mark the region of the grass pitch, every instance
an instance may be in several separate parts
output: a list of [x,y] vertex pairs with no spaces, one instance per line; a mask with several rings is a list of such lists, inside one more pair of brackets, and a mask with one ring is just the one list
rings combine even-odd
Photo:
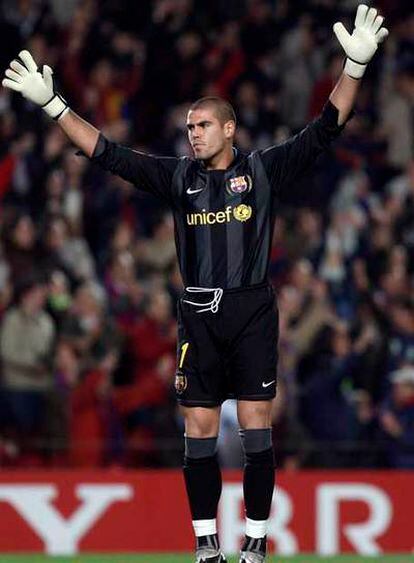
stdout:
[[[194,563],[194,556],[185,554],[173,555],[160,554],[142,555],[127,554],[123,555],[115,554],[111,555],[107,554],[101,555],[81,555],[74,557],[50,557],[43,555],[12,555],[0,554],[0,563]],[[370,563],[374,562],[383,563],[414,563],[414,555],[393,555],[380,557],[342,556],[330,557],[326,558],[310,555],[305,555],[293,557],[279,556],[272,556],[267,559],[267,563]],[[238,563],[238,557],[230,557],[227,563]]]

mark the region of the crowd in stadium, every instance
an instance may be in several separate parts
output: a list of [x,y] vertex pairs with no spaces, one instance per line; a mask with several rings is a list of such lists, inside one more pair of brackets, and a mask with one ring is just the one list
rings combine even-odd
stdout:
[[[181,464],[182,428],[173,393],[176,333],[175,302],[182,285],[175,258],[173,220],[167,208],[122,180],[101,171],[71,146],[60,129],[36,107],[2,87],[0,95],[0,466],[172,466]],[[375,2],[385,15],[392,34],[368,70],[354,115],[336,145],[280,205],[272,248],[270,276],[278,295],[280,326],[278,393],[272,414],[278,467],[387,467],[414,468],[414,57],[414,16],[407,1],[385,0]],[[349,17],[348,28],[357,3],[350,0],[82,0],[4,0],[0,6],[1,72],[23,47],[29,48],[35,59],[53,66],[59,87],[73,109],[103,131],[108,138],[150,153],[170,155],[191,154],[183,126],[189,103],[204,95],[222,95],[234,104],[238,118],[237,147],[248,150],[282,142],[318,115],[342,69],[343,59],[332,34],[332,22]],[[232,404],[225,405],[221,455],[226,465],[238,466],[240,454]]]

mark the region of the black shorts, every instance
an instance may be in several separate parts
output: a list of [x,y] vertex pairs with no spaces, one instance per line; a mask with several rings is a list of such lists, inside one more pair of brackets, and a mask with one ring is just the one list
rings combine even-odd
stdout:
[[[186,303],[185,299],[194,300],[194,294],[184,293],[178,303],[178,331],[177,368],[175,380],[175,387],[178,401],[181,405],[211,407],[221,405],[228,397],[243,400],[271,400],[276,394],[278,318],[273,289],[268,283],[247,288],[225,290],[216,313],[209,311],[199,313],[194,305]],[[212,296],[208,293],[201,300],[210,301]],[[201,299],[197,295],[197,303]]]

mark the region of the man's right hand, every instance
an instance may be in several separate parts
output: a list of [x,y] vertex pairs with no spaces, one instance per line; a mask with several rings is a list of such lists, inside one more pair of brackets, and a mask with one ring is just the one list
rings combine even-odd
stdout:
[[69,109],[66,101],[55,91],[52,68],[44,64],[42,73],[39,72],[37,65],[32,56],[27,50],[22,50],[18,56],[19,60],[14,59],[5,73],[7,78],[3,78],[2,85],[5,87],[21,93],[23,97],[40,106],[51,117],[56,120],[63,116]]

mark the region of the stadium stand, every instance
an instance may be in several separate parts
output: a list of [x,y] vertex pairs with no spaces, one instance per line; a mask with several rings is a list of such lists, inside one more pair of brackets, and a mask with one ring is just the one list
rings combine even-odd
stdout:
[[[174,302],[182,286],[175,259],[172,217],[154,198],[141,196],[134,187],[95,168],[69,144],[59,129],[31,104],[2,87],[0,91],[0,466],[8,467],[179,466],[181,459],[182,429],[173,394],[175,330]],[[385,467],[414,468],[414,130],[414,14],[407,1],[385,0],[376,3],[386,16],[392,35],[368,70],[353,118],[332,151],[320,160],[314,173],[292,189],[292,200],[281,201],[272,247],[270,277],[278,293],[281,330],[279,384],[273,419],[279,467]],[[191,154],[182,125],[190,103],[202,95],[221,95],[233,102],[239,119],[238,148],[248,150],[284,141],[318,114],[342,68],[343,60],[334,42],[332,23],[354,15],[355,2],[331,0],[185,0],[27,1],[3,0],[0,9],[0,66],[3,70],[19,50],[27,46],[36,59],[51,65],[72,107],[114,140],[151,153],[170,155]],[[235,420],[230,403],[224,421],[221,456],[228,467],[240,465],[240,451],[227,445],[235,439]]]

